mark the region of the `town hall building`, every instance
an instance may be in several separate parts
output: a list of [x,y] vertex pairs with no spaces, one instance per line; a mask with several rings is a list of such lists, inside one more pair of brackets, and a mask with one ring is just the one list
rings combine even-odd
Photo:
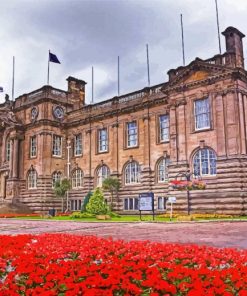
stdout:
[[242,39],[245,35],[235,28],[229,26],[223,33],[226,43],[226,53],[204,60],[197,58],[188,65],[168,71],[168,81],[98,103],[85,105],[85,88],[86,82],[70,76],[67,80],[68,85],[67,92],[47,85],[28,94],[24,94],[12,101],[6,97],[5,103],[0,105],[0,145],[1,149],[0,164],[0,198],[2,202],[22,202],[37,212],[46,212],[53,206],[59,208],[60,202],[55,197],[53,189],[55,181],[68,177],[71,181],[71,189],[68,194],[69,208],[78,211],[86,194],[102,184],[103,180],[109,176],[118,178],[121,184],[120,190],[114,198],[114,208],[123,213],[133,213],[138,210],[138,195],[144,192],[154,192],[155,211],[164,212],[167,206],[167,197],[176,196],[175,210],[187,212],[188,203],[186,192],[176,190],[170,186],[170,181],[175,179],[179,173],[192,173],[206,183],[206,190],[193,190],[190,194],[190,212],[198,212],[247,214],[247,73],[244,68],[244,61]]

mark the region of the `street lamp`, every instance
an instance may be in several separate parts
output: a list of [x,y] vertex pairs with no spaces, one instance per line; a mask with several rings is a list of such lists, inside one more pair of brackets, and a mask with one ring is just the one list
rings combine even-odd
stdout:
[[[183,177],[185,178],[187,182],[191,181],[191,177],[193,174],[194,173],[190,172],[190,170],[185,171],[187,172],[178,173],[176,176],[176,181],[178,177]],[[186,188],[187,194],[187,214],[190,215],[190,190],[188,189],[188,185]]]

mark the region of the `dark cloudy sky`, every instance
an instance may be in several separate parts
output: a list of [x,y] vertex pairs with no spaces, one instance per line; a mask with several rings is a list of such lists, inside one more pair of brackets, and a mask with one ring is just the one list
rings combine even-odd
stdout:
[[[91,67],[94,66],[95,86],[95,101],[107,99],[117,95],[117,56],[120,55],[121,81],[121,94],[143,88],[147,85],[146,58],[146,42],[149,46],[151,85],[157,84],[167,80],[166,72],[170,69],[182,65],[180,22],[180,13],[183,13],[185,42],[186,64],[190,62],[197,56],[204,59],[218,53],[217,32],[215,10],[215,0],[85,0],[0,0],[0,84],[6,93],[11,94],[12,66],[12,56],[16,57],[15,96],[32,91],[46,84],[47,76],[47,70],[48,50],[56,54],[62,65],[50,64],[50,84],[56,88],[67,89],[66,78],[70,75],[87,81],[87,102],[91,101]],[[247,0],[218,0],[221,32],[228,26],[234,26],[247,35]],[[3,101],[5,93],[0,93],[0,101]],[[225,51],[225,43],[222,35],[222,47]]]

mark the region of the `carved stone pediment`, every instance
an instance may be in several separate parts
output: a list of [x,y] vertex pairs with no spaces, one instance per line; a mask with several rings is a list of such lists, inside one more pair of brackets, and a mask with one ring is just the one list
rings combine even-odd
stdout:
[[198,59],[189,64],[188,66],[170,70],[168,73],[169,77],[169,83],[162,88],[162,91],[169,89],[172,89],[178,87],[186,87],[194,83],[198,83],[202,81],[214,79],[222,75],[226,75],[233,72],[233,69],[230,68],[223,65],[212,64],[208,62]]

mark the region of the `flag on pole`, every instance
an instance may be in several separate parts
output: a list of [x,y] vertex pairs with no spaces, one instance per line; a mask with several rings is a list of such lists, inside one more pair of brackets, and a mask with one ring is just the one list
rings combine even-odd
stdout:
[[0,87],[0,92],[3,92],[3,87]]
[[61,64],[56,55],[50,52],[49,53],[49,62],[51,62]]

